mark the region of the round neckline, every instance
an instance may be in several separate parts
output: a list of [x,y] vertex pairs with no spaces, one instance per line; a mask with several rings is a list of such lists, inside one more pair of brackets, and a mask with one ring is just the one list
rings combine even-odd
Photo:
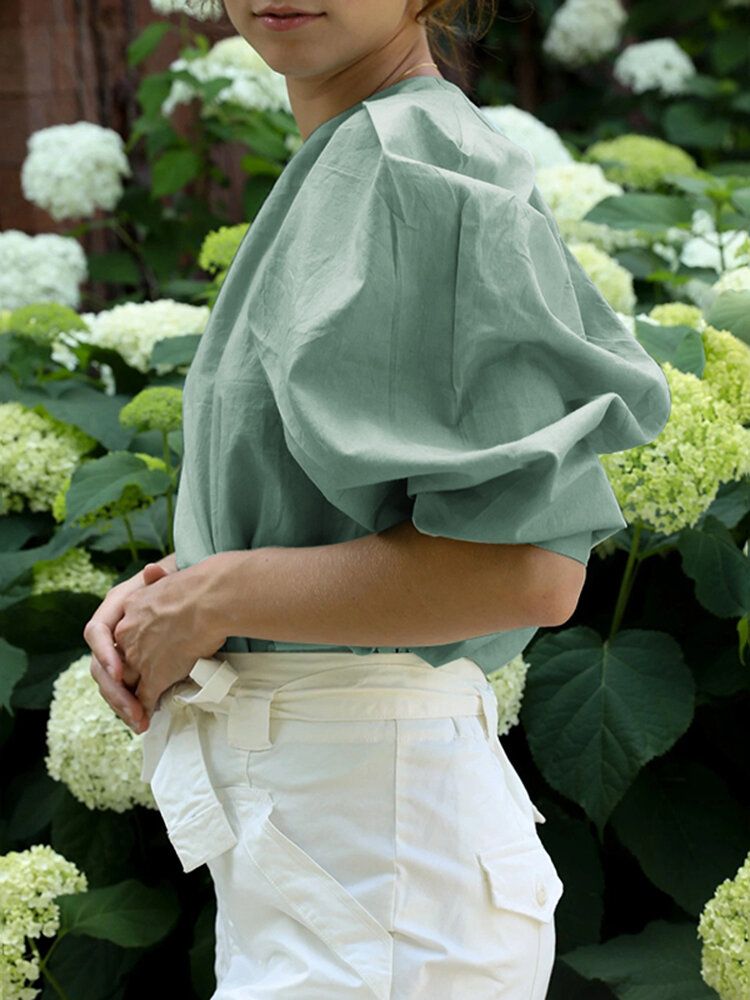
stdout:
[[369,95],[340,112],[324,121],[313,130],[303,142],[301,148],[307,145],[313,137],[319,138],[335,128],[362,106],[365,102],[369,102],[409,88],[416,84],[421,85],[414,89],[421,89],[422,86],[436,84],[440,86],[445,85],[452,89],[462,91],[454,84],[443,77],[424,74],[419,76],[408,77],[398,81]]

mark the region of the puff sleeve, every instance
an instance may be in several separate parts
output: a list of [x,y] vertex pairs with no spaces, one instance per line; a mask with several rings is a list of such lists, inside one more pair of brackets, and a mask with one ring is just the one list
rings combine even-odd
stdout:
[[282,418],[289,452],[332,505],[372,532],[410,517],[421,533],[479,542],[533,544],[587,563],[591,547],[627,525],[598,455],[628,449],[656,438],[668,420],[672,400],[664,372],[617,317],[562,241],[553,218],[522,162],[527,181],[510,188],[416,161],[380,161],[374,173],[365,155],[360,166],[323,159],[304,183],[312,185],[307,202],[285,220],[291,239],[277,267],[293,290],[293,304],[277,310],[275,330],[268,321],[259,338],[260,357]]

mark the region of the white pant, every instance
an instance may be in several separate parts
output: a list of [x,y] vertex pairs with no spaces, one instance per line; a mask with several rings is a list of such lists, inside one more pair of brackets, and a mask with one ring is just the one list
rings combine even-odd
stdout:
[[475,663],[465,657],[436,668],[413,653],[221,653],[217,659],[198,659],[189,678],[165,691],[144,738],[144,780],[149,781],[169,836],[185,871],[207,862],[217,896],[215,1000],[544,1000],[555,956],[554,911],[564,887],[535,827],[545,819],[533,803],[497,737],[497,701],[488,679]]

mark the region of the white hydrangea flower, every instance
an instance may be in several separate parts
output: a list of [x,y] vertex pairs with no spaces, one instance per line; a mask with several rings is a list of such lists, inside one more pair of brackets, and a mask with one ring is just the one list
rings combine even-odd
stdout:
[[5,1000],[33,1000],[42,991],[30,985],[40,979],[40,966],[37,951],[29,945],[38,937],[55,937],[60,925],[60,906],[54,901],[57,896],[85,892],[88,888],[88,877],[77,866],[46,844],[35,844],[23,851],[11,851],[0,857],[0,913],[2,917],[0,928],[0,996]]
[[565,242],[591,242],[605,252],[610,254],[624,248],[644,245],[644,235],[636,230],[621,230],[605,225],[581,220],[597,204],[608,196],[617,196],[623,193],[622,186],[608,180],[599,164],[572,161],[542,168],[537,171],[536,183],[543,198],[552,211],[560,233]]
[[[80,313],[89,326],[91,332],[80,336],[88,342],[116,350],[130,366],[144,373],[149,372],[149,358],[156,342],[168,337],[203,333],[210,315],[210,307],[182,303],[169,299],[162,299],[149,302],[126,302],[98,313]],[[172,370],[172,366],[160,364],[154,367],[159,375]]]
[[572,155],[560,138],[557,132],[532,114],[511,104],[497,105],[483,105],[479,109],[488,122],[508,138],[525,149],[532,157],[537,168],[563,165],[573,162]]
[[683,93],[687,90],[686,84],[696,73],[696,69],[690,57],[677,43],[673,38],[665,37],[632,44],[626,47],[618,56],[613,67],[613,76],[623,85],[638,94],[651,90],[658,90],[664,97]]
[[614,311],[632,314],[636,306],[636,298],[633,286],[633,275],[613,258],[590,243],[569,243],[569,248],[573,255]]
[[119,574],[113,570],[94,566],[89,550],[73,547],[54,559],[37,561],[33,567],[32,595],[58,591],[95,594],[104,598]]
[[55,220],[89,218],[99,209],[111,212],[123,194],[122,177],[130,177],[132,172],[125,152],[123,138],[115,131],[90,122],[80,121],[75,123],[51,126],[32,133],[28,140],[28,153],[22,165],[21,178],[23,193],[27,199],[48,211]]
[[511,727],[519,723],[519,716],[526,680],[526,675],[530,665],[523,659],[522,654],[519,654],[499,669],[491,672],[487,676],[497,698],[498,706],[498,736],[505,735]]
[[696,209],[693,213],[691,226],[692,236],[685,243],[682,249],[681,260],[687,267],[712,268],[721,273],[726,270],[731,270],[748,263],[747,243],[748,235],[746,229],[717,231],[713,214],[704,209]]
[[50,776],[66,785],[74,797],[90,809],[109,809],[122,813],[136,805],[157,808],[149,784],[140,779],[143,762],[142,746],[143,734],[135,734],[115,713],[100,693],[99,688],[90,671],[91,655],[86,653],[72,663],[55,679],[47,726],[47,755],[44,762]]
[[[206,55],[191,59],[179,58],[170,64],[171,70],[186,70],[198,80],[205,82],[222,77],[232,81],[219,92],[211,103],[203,106],[203,116],[213,114],[213,104],[232,102],[250,110],[272,111],[283,110],[292,113],[288,96],[285,76],[273,70],[250,44],[240,35],[217,41]],[[163,114],[169,116],[177,105],[189,102],[198,96],[196,89],[185,81],[175,80],[161,108]]]
[[543,51],[566,67],[575,68],[595,62],[614,50],[619,43],[622,27],[628,17],[619,0],[566,0],[555,12],[542,44]]
[[744,265],[724,272],[711,287],[713,291],[717,294],[728,291],[743,291],[750,290],[750,266]]
[[151,0],[152,9],[159,14],[168,15],[175,13],[184,13],[200,21],[219,20],[224,11],[223,3],[219,0]]
[[0,514],[23,510],[26,503],[31,511],[50,510],[55,498],[84,455],[95,442],[77,429],[39,414],[17,402],[0,403]]
[[56,302],[77,309],[80,303],[80,284],[87,279],[88,271],[85,252],[76,239],[56,234],[40,234],[33,236],[11,228],[0,233],[0,308],[13,309],[41,302]]

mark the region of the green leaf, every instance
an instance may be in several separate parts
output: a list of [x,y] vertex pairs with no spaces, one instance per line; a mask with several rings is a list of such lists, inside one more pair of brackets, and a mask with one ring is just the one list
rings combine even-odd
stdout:
[[572,818],[556,803],[547,798],[535,796],[534,800],[547,821],[536,829],[545,848],[553,859],[565,889],[555,912],[557,931],[557,950],[562,952],[580,944],[599,939],[604,909],[604,876],[598,846],[588,822],[581,818]]
[[629,271],[635,278],[646,280],[652,273],[665,267],[665,260],[648,247],[640,247],[636,246],[624,248],[616,252],[614,256],[618,263]]
[[171,888],[151,888],[133,879],[127,879],[115,885],[97,888],[81,893],[55,897],[61,912],[61,928],[72,933],[107,940],[123,947],[148,947],[163,939],[175,925],[180,913],[176,895]]
[[0,635],[28,653],[39,652],[53,653],[61,649],[69,649],[82,643],[82,630],[102,599],[97,595],[78,593],[71,591],[55,591],[41,594],[32,594],[0,612]]
[[659,233],[672,226],[689,226],[692,219],[692,208],[688,199],[681,196],[633,192],[617,196],[609,196],[601,200],[583,217],[583,221],[604,224],[616,229],[637,229]]
[[161,107],[171,91],[173,75],[170,71],[150,74],[143,79],[138,87],[137,98],[144,111],[145,118],[162,118]]
[[86,873],[90,889],[97,886],[110,885],[113,880],[127,878],[132,872],[132,855],[135,844],[134,825],[134,814],[132,810],[121,813],[108,809],[91,809],[72,795],[66,788],[67,794],[52,818],[51,840],[52,846]]
[[101,531],[91,526],[83,528],[63,525],[57,529],[51,539],[45,544],[28,549],[0,553],[0,592],[5,592],[17,580],[30,571],[36,561],[51,559],[62,555],[72,547],[81,545],[86,539]]
[[668,362],[682,371],[691,373],[701,378],[705,367],[705,352],[701,334],[693,328],[685,325],[665,326],[636,318],[635,325],[637,339],[659,363]]
[[727,330],[750,346],[750,290],[734,291],[721,292],[709,307],[705,314],[706,321],[715,328]]
[[[142,954],[136,950],[125,950],[109,942],[67,935],[56,944],[48,962],[48,968],[63,991],[62,995],[68,1000],[122,1000],[122,983],[140,959]],[[60,1000],[61,994],[46,983],[39,1000]],[[128,991],[128,996],[132,996],[132,991]]]
[[16,685],[24,675],[28,667],[28,659],[25,650],[13,645],[0,635],[0,708],[11,711],[11,698]]
[[705,149],[714,149],[719,150],[731,147],[732,131],[732,121],[721,116],[713,105],[692,98],[673,102],[664,113],[663,124],[667,140],[677,145]]
[[130,253],[124,250],[101,253],[93,253],[88,256],[89,272],[89,280],[134,285],[138,285],[141,279],[141,274],[136,262]]
[[8,837],[20,841],[36,837],[51,821],[53,816],[69,793],[63,784],[51,778],[45,769],[38,766],[33,770],[24,772],[16,776],[11,787],[11,793],[15,790],[14,785],[18,787],[18,794],[12,806],[7,831]]
[[695,582],[695,596],[708,612],[722,618],[739,618],[750,610],[750,560],[737,546],[729,530],[715,518],[707,516],[699,528],[686,528],[681,531],[678,543],[684,573]]
[[156,342],[153,346],[149,361],[150,367],[154,368],[158,365],[167,364],[173,366],[189,365],[192,361],[201,339],[201,334],[186,334],[184,335],[164,338]]
[[713,646],[706,655],[696,657],[696,650],[692,651],[693,655],[691,665],[697,684],[697,704],[713,698],[727,698],[741,692],[750,692],[750,664],[742,663],[739,658],[738,649],[736,643],[730,647],[724,648]]
[[[78,645],[74,646],[68,644],[51,652],[30,652],[28,670],[13,692],[13,705],[18,708],[34,710],[47,710],[51,704],[54,682],[61,672],[82,655],[90,655],[90,649],[81,647],[83,642],[80,636],[86,620],[81,620],[78,624]],[[36,638],[36,641],[43,641],[43,638]]]
[[651,922],[638,934],[624,934],[599,945],[586,945],[560,956],[560,960],[588,979],[599,979],[608,984],[619,1000],[717,1000],[717,995],[701,978],[701,945],[694,923],[671,923],[659,920]]
[[149,24],[142,32],[127,48],[127,60],[129,66],[134,67],[138,65],[144,60],[156,49],[163,38],[171,29],[171,24],[167,21],[157,21]]
[[746,476],[739,480],[728,481],[721,484],[714,499],[704,514],[704,523],[709,516],[714,517],[728,528],[734,528],[745,515],[750,512],[750,477]]
[[595,823],[601,836],[605,822],[646,762],[667,751],[688,728],[694,712],[695,681],[674,638],[664,633],[642,630],[619,631],[612,640],[603,641],[594,630],[582,626],[545,634],[534,644],[527,658],[531,663],[520,715],[534,760],[550,786],[579,804]]
[[746,856],[750,830],[743,808],[733,797],[721,776],[697,761],[656,761],[643,770],[613,814],[612,825],[619,839],[637,859],[643,871],[653,884],[669,895],[688,913],[697,918],[721,881],[734,875]]
[[[135,510],[128,517],[133,536],[139,548],[144,548],[158,550],[161,555],[166,554],[167,524],[167,508],[165,496],[159,496],[148,507]],[[125,552],[129,547],[129,539],[123,519],[119,518],[108,524],[105,530],[101,532],[98,538],[91,540],[88,547],[93,551],[109,553],[121,550]]]
[[97,511],[106,505],[118,501],[127,487],[137,485],[145,496],[155,497],[165,493],[170,484],[170,476],[160,469],[150,469],[136,455],[126,451],[117,451],[79,465],[74,471],[66,498],[66,522],[72,522],[84,515]]
[[201,908],[193,930],[193,942],[189,952],[190,974],[193,987],[198,997],[211,997],[216,989],[216,980],[214,972],[214,965],[216,949],[215,927],[216,913],[215,899]]
[[169,195],[174,193],[199,176],[203,162],[200,156],[191,149],[168,150],[152,164],[152,190],[155,197]]
[[35,536],[40,526],[39,514],[26,511],[8,513],[0,518],[0,552],[16,551],[21,549],[27,541]]
[[748,59],[748,52],[747,39],[742,31],[724,31],[708,45],[708,53],[717,73],[724,75],[734,72]]

